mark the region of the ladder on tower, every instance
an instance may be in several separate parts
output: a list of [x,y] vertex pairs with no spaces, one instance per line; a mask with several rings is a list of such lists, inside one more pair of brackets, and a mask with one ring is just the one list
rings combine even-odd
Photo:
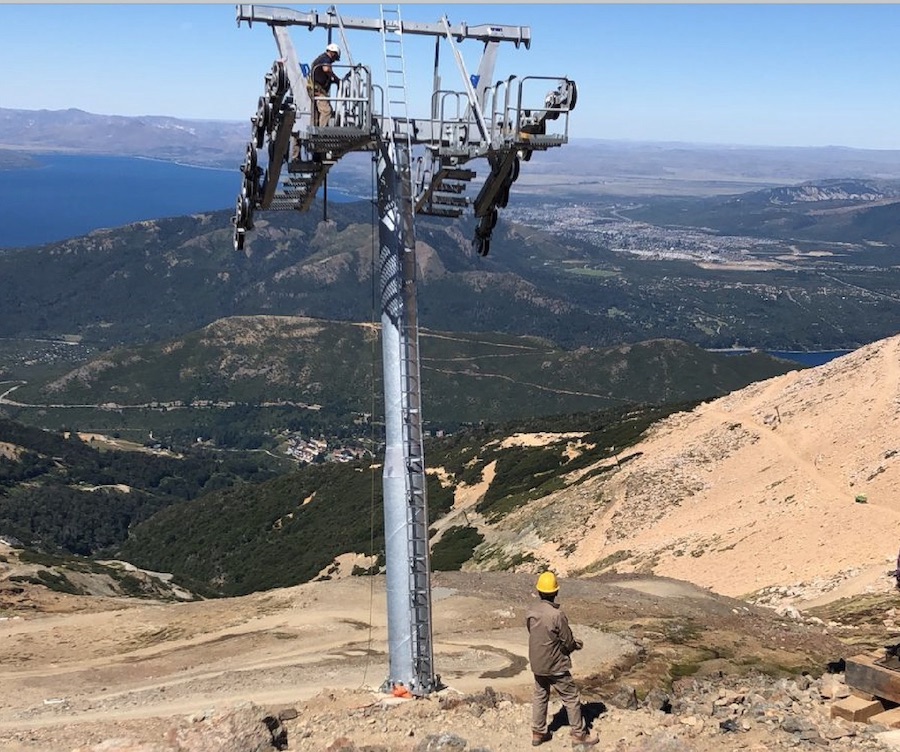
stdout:
[[404,314],[401,318],[401,393],[403,420],[403,440],[407,474],[409,585],[413,665],[417,686],[413,689],[416,693],[427,694],[435,689],[431,619],[430,565],[426,479],[421,408],[421,390],[417,312],[415,293],[416,260],[410,123],[407,110],[407,91],[402,39],[403,27],[399,6],[382,6],[380,7],[385,70],[385,125],[397,178],[397,187],[404,241],[401,261],[404,284]]
[[[399,7],[381,6],[381,18],[342,18],[333,7],[326,14],[253,4],[237,6],[237,24],[263,22],[274,33],[279,52],[259,102],[242,171],[244,176],[233,219],[235,249],[241,252],[256,209],[308,210],[328,169],[350,151],[376,154],[379,222],[379,266],[384,395],[385,457],[383,468],[387,610],[390,672],[384,688],[406,685],[417,696],[440,688],[440,677],[434,673],[431,622],[430,563],[416,293],[415,214],[456,217],[472,206],[477,221],[472,248],[486,256],[499,209],[505,207],[521,161],[528,162],[532,154],[568,141],[568,118],[577,98],[575,82],[566,77],[512,76],[491,86],[498,44],[531,45],[529,28],[494,24],[451,26],[445,16],[439,24],[402,22]],[[350,64],[337,93],[334,121],[327,126],[313,126],[314,101],[307,92],[303,70],[287,30],[291,26],[339,32]],[[429,118],[408,117],[403,37],[410,34],[435,38],[434,87]],[[352,62],[344,29],[378,31],[382,36],[387,87],[373,85],[370,68]],[[451,45],[466,91],[443,90],[439,73],[440,42]],[[455,46],[466,39],[484,43],[477,85],[469,75]],[[476,173],[467,163],[485,157],[492,167],[473,202],[465,194]],[[258,149],[269,151],[266,169],[258,162]],[[538,84],[538,99],[532,96],[532,82]],[[542,95],[548,80],[556,88]],[[281,171],[286,164],[288,177],[282,184]],[[412,146],[425,155],[413,159]]]

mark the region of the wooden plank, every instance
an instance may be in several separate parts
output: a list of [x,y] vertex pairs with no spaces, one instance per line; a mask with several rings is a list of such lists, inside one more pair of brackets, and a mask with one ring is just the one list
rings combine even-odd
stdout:
[[881,656],[876,653],[858,655],[846,660],[845,669],[845,681],[848,686],[860,692],[867,693],[884,700],[900,704],[900,672],[880,666],[875,663]]
[[873,724],[880,724],[889,728],[895,729],[900,728],[900,708],[894,708],[874,715],[869,718],[869,722]]
[[881,653],[866,653],[848,658],[844,670],[844,680],[847,686],[900,705],[900,672],[878,665],[874,662],[881,659]]
[[865,723],[874,715],[884,712],[884,706],[880,701],[874,700],[868,700],[853,696],[836,701],[831,705],[830,714],[832,718],[842,718],[849,721]]

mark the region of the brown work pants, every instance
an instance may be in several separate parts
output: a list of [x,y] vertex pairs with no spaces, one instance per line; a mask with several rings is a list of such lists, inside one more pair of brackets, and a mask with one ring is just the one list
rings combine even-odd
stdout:
[[316,89],[314,93],[314,97],[316,113],[315,125],[318,127],[327,127],[332,116],[333,110],[327,92],[322,90]]
[[536,733],[545,734],[547,730],[547,714],[551,687],[555,688],[560,697],[567,712],[571,733],[584,731],[584,724],[579,693],[570,672],[559,675],[551,676],[534,675],[534,682],[532,704],[532,730]]

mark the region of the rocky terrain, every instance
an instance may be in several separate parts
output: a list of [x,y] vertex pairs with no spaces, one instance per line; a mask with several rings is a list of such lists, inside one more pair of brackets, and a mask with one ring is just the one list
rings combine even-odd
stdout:
[[[530,684],[523,619],[535,583],[531,574],[455,572],[434,574],[435,663],[443,688],[423,699],[398,698],[382,691],[387,669],[384,578],[348,577],[231,599],[173,603],[53,593],[33,584],[13,585],[7,575],[16,569],[16,551],[6,546],[0,577],[0,679],[0,751],[5,752],[135,752],[287,750],[411,750],[522,750],[529,740]],[[887,643],[896,627],[891,578],[860,600],[840,601],[811,612],[757,606],[676,580],[643,575],[604,575],[562,581],[561,600],[584,647],[575,657],[575,672],[588,716],[606,749],[648,752],[735,749],[900,749],[899,731],[829,717],[834,700],[851,694],[842,675],[842,659]],[[555,697],[551,702],[553,739],[545,749],[570,748],[565,715]]]
[[[0,545],[0,752],[119,752],[314,750],[435,752],[439,750],[521,750],[529,746],[530,684],[523,619],[539,568],[550,566],[563,576],[560,598],[585,649],[576,654],[574,673],[601,749],[634,752],[801,749],[900,750],[900,730],[831,717],[835,699],[852,693],[844,681],[843,660],[895,643],[898,631],[897,592],[891,575],[898,543],[900,419],[900,338],[895,336],[812,370],[790,372],[669,418],[607,469],[510,515],[499,526],[473,520],[489,535],[463,571],[433,576],[435,666],[445,688],[419,700],[382,694],[387,664],[383,576],[339,577],[232,599],[174,602],[52,593],[34,582],[12,579],[22,569],[16,547]],[[466,515],[491,481],[489,467],[478,485],[460,489],[452,515]],[[551,749],[571,748],[560,704],[554,698]],[[517,554],[530,554],[515,571],[488,571]],[[519,442],[560,440],[558,436],[517,436]]]
[[95,114],[76,109],[58,110],[24,110],[0,108],[0,147],[7,151],[0,158],[0,169],[18,152],[39,153],[99,154],[123,156],[140,156],[199,165],[232,166],[239,162],[246,144],[247,123],[216,121],[183,120],[164,116],[126,117]]
[[[399,698],[380,692],[386,669],[383,577],[350,577],[232,599],[170,604],[25,591],[11,609],[8,582],[1,592],[3,617],[0,662],[4,690],[0,698],[0,751],[139,752],[258,750],[521,750],[530,740],[529,675],[522,617],[534,592],[531,574],[436,573],[433,583],[435,607],[435,661],[444,688],[423,699]],[[754,606],[679,581],[630,574],[562,581],[561,599],[585,648],[576,655],[575,670],[587,712],[606,750],[687,750],[813,748],[827,746],[841,750],[889,749],[895,731],[829,717],[833,699],[850,694],[841,674],[841,659],[864,630],[871,645],[888,637],[883,623],[855,624],[845,613],[841,622]],[[546,749],[569,748],[565,716],[556,700],[550,702],[555,736]],[[892,594],[885,590],[880,616],[890,618]]]

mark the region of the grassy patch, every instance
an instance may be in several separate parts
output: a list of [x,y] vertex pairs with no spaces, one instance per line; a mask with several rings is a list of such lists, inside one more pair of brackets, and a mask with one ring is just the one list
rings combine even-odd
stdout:
[[619,276],[618,272],[602,269],[580,268],[575,269],[566,269],[570,273],[576,275],[588,277],[599,277],[603,278]]
[[538,561],[531,552],[527,553],[517,552],[511,555],[504,552],[503,547],[496,545],[491,545],[479,549],[478,553],[473,557],[475,561],[479,563],[494,562],[493,568],[497,571],[509,571],[523,564],[530,564]]
[[688,662],[684,663],[675,663],[670,666],[669,671],[672,678],[674,680],[695,675],[700,669],[700,664],[695,662]]
[[65,568],[75,571],[97,574],[104,574],[116,577],[116,570],[108,566],[86,558],[75,556],[50,554],[30,549],[25,549],[20,552],[20,562],[24,564],[33,564],[45,567]]
[[147,595],[144,584],[138,577],[126,573],[117,577],[118,585],[121,590],[123,595],[133,597],[144,597]]
[[701,635],[704,629],[689,619],[684,621],[673,621],[665,623],[664,632],[667,640],[673,644],[687,644],[696,641]]
[[616,564],[627,560],[631,558],[633,554],[630,550],[624,549],[615,552],[598,561],[591,564],[575,573],[575,577],[587,574],[595,574],[614,568]]

